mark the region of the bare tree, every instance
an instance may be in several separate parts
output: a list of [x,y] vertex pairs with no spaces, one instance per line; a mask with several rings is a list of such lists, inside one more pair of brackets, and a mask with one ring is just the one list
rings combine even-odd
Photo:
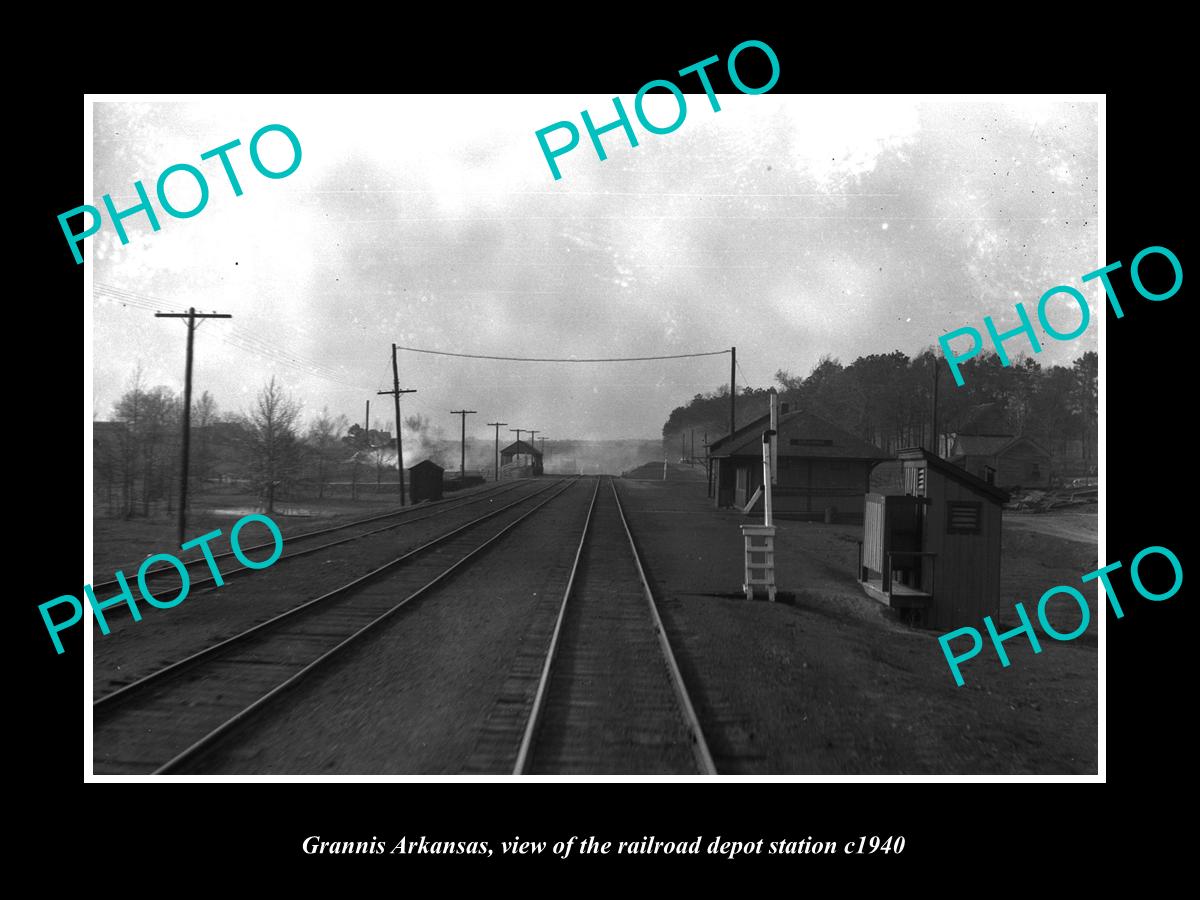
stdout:
[[191,425],[193,430],[191,459],[189,477],[189,496],[195,496],[211,476],[215,461],[213,445],[213,427],[219,420],[217,406],[211,394],[207,390],[192,404]]
[[[100,422],[94,413],[93,420],[93,476],[95,489],[104,489],[106,513],[110,516],[117,514],[117,508],[115,488],[123,483],[121,479],[121,442],[120,434],[124,426],[120,423]],[[122,503],[121,512],[126,512],[125,499],[122,491],[121,499]]]
[[347,418],[343,414],[332,419],[326,406],[319,415],[311,422],[307,437],[307,443],[315,464],[315,469],[318,486],[319,498],[323,499],[325,488],[332,468],[340,456],[344,455],[344,447],[341,440],[342,432],[347,428]]
[[140,499],[143,515],[149,516],[152,501],[159,497],[167,497],[169,509],[173,494],[170,489],[172,475],[176,471],[178,444],[178,424],[181,407],[179,396],[163,385],[148,390],[144,388],[141,366],[135,371],[130,387],[115,405],[114,418],[121,426],[117,434],[116,464],[123,487],[122,507],[125,517],[133,516],[135,506],[135,487],[140,480]]
[[142,369],[140,363],[135,370],[129,387],[114,407],[114,419],[121,426],[117,432],[119,474],[122,486],[122,514],[126,519],[134,516],[134,487],[139,453],[138,438],[141,426],[144,393]]
[[251,476],[269,514],[274,513],[275,498],[281,488],[285,488],[295,476],[299,461],[299,446],[296,429],[300,413],[300,404],[287,394],[272,375],[269,382],[260,390],[254,407],[243,421],[251,465]]
[[376,473],[377,494],[384,472],[395,466],[395,439],[377,425],[378,427],[368,430],[369,458],[374,465]]

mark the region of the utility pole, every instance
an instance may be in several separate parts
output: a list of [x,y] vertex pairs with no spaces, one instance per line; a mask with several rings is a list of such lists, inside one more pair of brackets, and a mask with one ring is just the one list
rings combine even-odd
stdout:
[[499,422],[487,423],[487,425],[495,427],[495,475],[494,480],[498,482],[499,466],[500,465],[499,458],[498,438],[499,427],[509,424],[507,423]]
[[[535,451],[539,449],[534,444],[535,437],[534,437],[537,432],[532,429],[534,428],[525,428],[529,433],[529,449]],[[529,458],[529,467],[531,471],[533,468],[534,459],[532,455]]]
[[401,506],[406,506],[406,497],[402,453],[400,407],[400,395],[404,393],[415,393],[416,389],[399,389],[397,347],[393,342],[392,347],[392,362],[394,386],[392,391],[378,391],[377,395],[390,394],[394,397],[394,404],[396,435],[397,464],[400,492]]
[[182,318],[187,320],[188,333],[187,338],[185,381],[185,392],[182,417],[181,473],[178,530],[180,544],[186,543],[186,517],[190,454],[190,422],[194,344],[194,335],[197,319],[219,318],[232,319],[232,314],[198,313],[192,307],[185,313],[156,313],[154,317],[169,318]]
[[736,387],[736,345],[731,350],[730,400],[730,410],[729,433],[732,435],[735,429],[735,409]]
[[689,465],[694,467],[695,459],[695,437],[694,428],[690,431],[691,441],[691,454],[689,460]]
[[465,482],[465,416],[468,414],[475,414],[477,411],[468,410],[464,410],[451,411],[452,414],[458,414],[461,416],[462,428],[462,441],[460,463],[460,480]]
[[521,433],[525,430],[520,428],[514,429],[509,428],[510,432],[515,432],[517,435],[517,442],[518,446],[514,454],[514,457],[519,457],[520,453],[519,445],[521,440]]
[[[537,450],[534,445],[535,435],[539,432],[536,430],[526,430],[530,435],[530,443],[531,449]],[[531,455],[531,460],[530,465],[533,466],[533,460]]]
[[940,442],[938,434],[938,399],[939,377],[939,370],[936,356],[933,356],[933,376],[932,409],[933,449],[934,454],[940,457]]

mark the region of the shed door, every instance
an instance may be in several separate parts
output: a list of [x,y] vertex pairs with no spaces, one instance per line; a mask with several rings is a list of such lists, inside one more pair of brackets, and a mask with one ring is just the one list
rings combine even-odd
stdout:
[[867,494],[864,515],[864,544],[862,565],[876,574],[882,573],[884,564],[884,536],[883,527],[885,498],[878,494]]

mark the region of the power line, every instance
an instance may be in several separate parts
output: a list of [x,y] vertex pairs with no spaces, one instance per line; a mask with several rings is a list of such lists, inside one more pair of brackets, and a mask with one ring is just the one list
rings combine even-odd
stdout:
[[743,380],[743,384],[748,388],[753,389],[743,371],[739,362],[737,365],[737,370],[741,375]]
[[506,361],[570,363],[598,363],[644,361],[690,358],[715,356],[729,354],[730,350],[683,354],[639,357],[611,358],[534,358],[458,353],[407,347],[398,345],[398,349],[411,352],[452,357]]
[[[236,327],[220,336],[221,340],[230,346],[256,355],[275,363],[288,366],[311,376],[355,390],[365,389],[363,385],[353,382],[339,369],[302,356],[295,352],[273,344],[268,340],[244,329]],[[102,283],[94,283],[94,290],[106,299],[139,308],[154,311],[172,309],[175,305],[159,299]]]

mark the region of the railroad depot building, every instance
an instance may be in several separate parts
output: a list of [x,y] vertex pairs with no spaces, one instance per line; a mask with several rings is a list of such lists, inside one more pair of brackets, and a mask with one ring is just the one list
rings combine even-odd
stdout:
[[[870,487],[870,472],[878,463],[892,458],[876,446],[811,413],[800,411],[789,412],[787,404],[781,404],[777,432],[777,484],[772,490],[774,514],[785,518],[814,519],[853,523],[862,523],[864,498]],[[770,426],[770,415],[766,414],[710,445],[714,505],[718,508],[746,506],[763,483],[762,435]]]
[[919,447],[899,450],[903,493],[869,493],[866,497],[866,513],[860,552],[859,580],[867,595],[897,610],[914,623],[941,630],[979,623],[984,616],[995,615],[999,603],[1000,585],[1002,506],[1010,499],[1007,492]]
[[501,468],[501,477],[509,477],[541,476],[543,472],[543,455],[531,444],[522,440],[518,440],[500,450]]

